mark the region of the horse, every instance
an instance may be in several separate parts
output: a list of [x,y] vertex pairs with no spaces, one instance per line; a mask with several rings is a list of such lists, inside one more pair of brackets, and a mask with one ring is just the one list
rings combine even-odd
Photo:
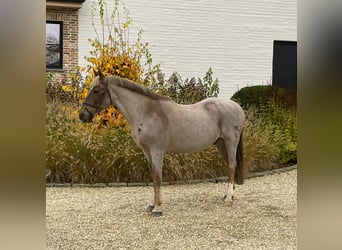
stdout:
[[203,150],[215,144],[228,167],[228,188],[223,200],[229,204],[233,203],[235,184],[243,184],[243,130],[245,115],[241,106],[232,100],[215,97],[205,99],[192,105],[183,105],[175,102],[168,97],[160,95],[141,85],[127,79],[114,76],[105,76],[100,70],[95,73],[95,77],[91,84],[91,87],[79,111],[79,118],[83,123],[90,122],[97,113],[111,105],[115,106],[123,115],[131,126],[131,134],[137,146],[141,148],[151,168],[154,190],[154,202],[146,210],[153,216],[161,216],[161,194],[162,170],[164,154],[168,152],[179,153],[189,153]]

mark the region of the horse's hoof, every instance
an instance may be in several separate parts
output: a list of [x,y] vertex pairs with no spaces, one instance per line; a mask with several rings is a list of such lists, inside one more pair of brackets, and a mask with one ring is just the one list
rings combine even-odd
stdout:
[[150,215],[152,217],[158,217],[162,216],[162,212],[158,211],[153,212],[153,210]]
[[227,195],[225,195],[222,199],[222,200],[228,207],[232,207],[233,206],[234,196],[231,197],[231,199],[227,199]]
[[154,208],[155,207],[151,205],[147,207],[149,208],[146,209],[147,212],[152,212]]

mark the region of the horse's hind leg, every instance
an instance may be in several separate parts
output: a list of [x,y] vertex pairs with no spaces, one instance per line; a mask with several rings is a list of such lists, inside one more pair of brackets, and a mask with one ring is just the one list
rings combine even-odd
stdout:
[[220,138],[216,141],[215,145],[216,145],[219,152],[224,160],[227,165],[228,163],[228,158],[226,149],[224,141],[222,138]]
[[224,200],[224,201],[229,203],[232,204],[234,195],[233,196],[234,190],[235,181],[236,165],[237,165],[236,158],[236,147],[231,145],[227,151],[228,161],[228,185],[227,194]]
[[234,186],[235,182],[234,180],[236,169],[236,147],[232,145],[228,141],[221,138],[216,142],[216,145],[221,155],[226,163],[228,167],[228,186],[227,193],[224,197],[223,200],[228,203],[232,205],[233,199]]

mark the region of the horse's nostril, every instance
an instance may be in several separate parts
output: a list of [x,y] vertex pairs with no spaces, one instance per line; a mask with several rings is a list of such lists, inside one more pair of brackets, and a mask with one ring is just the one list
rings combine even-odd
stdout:
[[86,109],[82,108],[79,112],[79,118],[83,123],[87,123],[92,121],[94,115]]
[[83,122],[87,122],[88,121],[90,117],[88,116],[90,115],[85,112],[80,112],[79,115],[79,119]]

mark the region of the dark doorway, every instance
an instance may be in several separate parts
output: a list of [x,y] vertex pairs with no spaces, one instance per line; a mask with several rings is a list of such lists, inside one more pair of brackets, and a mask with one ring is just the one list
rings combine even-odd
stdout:
[[273,52],[273,62],[272,81],[272,85],[279,87],[296,91],[297,87],[297,42],[293,41],[274,41]]

